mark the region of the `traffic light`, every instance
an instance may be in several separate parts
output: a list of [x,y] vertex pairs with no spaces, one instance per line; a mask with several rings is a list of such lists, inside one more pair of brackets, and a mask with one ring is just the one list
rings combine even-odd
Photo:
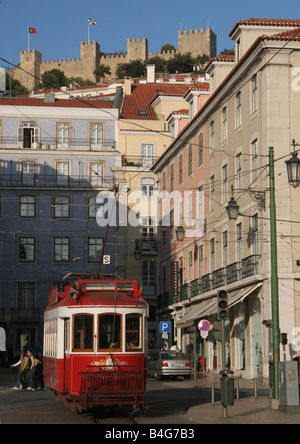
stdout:
[[219,290],[217,294],[217,317],[219,320],[223,320],[228,319],[229,315],[228,314],[228,292],[225,290]]

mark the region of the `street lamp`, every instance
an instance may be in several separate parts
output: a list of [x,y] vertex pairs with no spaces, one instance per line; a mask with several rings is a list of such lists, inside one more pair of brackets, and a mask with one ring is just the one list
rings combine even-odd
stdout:
[[141,258],[142,254],[142,252],[139,246],[139,242],[137,238],[136,243],[136,245],[134,253],[135,258],[138,262]]
[[288,178],[289,183],[295,188],[299,187],[300,185],[300,160],[298,157],[298,152],[296,152],[296,146],[298,146],[295,142],[295,138],[294,140],[293,138],[292,143],[294,147],[294,153],[292,153],[292,157],[287,161],[284,163],[286,163]]
[[237,220],[239,213],[239,207],[236,201],[233,196],[233,186],[231,187],[232,195],[231,200],[230,200],[226,209],[228,216],[229,220]]
[[177,241],[182,242],[184,238],[185,234],[185,230],[184,230],[183,226],[179,226],[176,231],[176,233]]

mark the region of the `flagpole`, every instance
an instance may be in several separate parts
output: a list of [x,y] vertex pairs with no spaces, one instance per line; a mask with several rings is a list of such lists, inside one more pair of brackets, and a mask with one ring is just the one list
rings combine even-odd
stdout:
[[90,37],[89,30],[90,28],[90,24],[88,19],[88,44],[90,40]]
[[28,28],[28,53],[30,49],[30,41],[29,34],[30,36],[29,30]]

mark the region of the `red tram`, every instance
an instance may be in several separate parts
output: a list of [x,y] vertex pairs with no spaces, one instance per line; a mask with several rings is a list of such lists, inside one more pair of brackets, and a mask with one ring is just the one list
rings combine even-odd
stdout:
[[59,292],[57,285],[49,291],[48,305],[44,315],[44,362],[45,384],[61,399],[75,410],[81,411],[93,406],[131,405],[135,409],[142,407],[146,384],[147,356],[147,338],[148,305],[142,297],[142,292],[136,281],[123,281],[98,279],[94,280],[81,277],[75,280],[73,286],[66,286],[64,292]]

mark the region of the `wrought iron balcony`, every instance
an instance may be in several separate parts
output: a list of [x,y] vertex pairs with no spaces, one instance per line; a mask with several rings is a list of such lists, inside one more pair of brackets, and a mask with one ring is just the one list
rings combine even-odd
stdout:
[[46,137],[41,137],[36,140],[27,139],[15,137],[2,137],[0,140],[0,148],[22,149],[43,150],[79,150],[90,151],[117,151],[117,145],[116,140],[112,139],[106,139],[100,140],[96,142],[90,139],[72,138],[67,138],[64,140],[60,140],[56,138]]

